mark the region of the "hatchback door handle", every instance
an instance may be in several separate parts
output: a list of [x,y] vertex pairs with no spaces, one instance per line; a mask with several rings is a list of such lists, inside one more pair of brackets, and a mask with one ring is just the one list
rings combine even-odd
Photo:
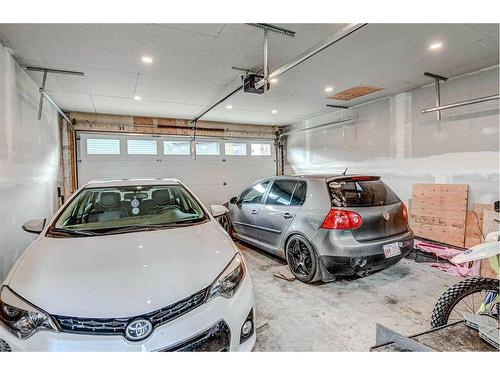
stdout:
[[283,218],[288,219],[292,218],[294,216],[289,213],[285,213],[283,216]]
[[252,210],[251,213],[252,215],[256,215],[257,214],[257,210]]

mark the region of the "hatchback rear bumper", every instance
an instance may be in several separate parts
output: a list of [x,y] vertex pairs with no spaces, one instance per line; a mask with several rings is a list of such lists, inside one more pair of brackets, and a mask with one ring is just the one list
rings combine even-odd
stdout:
[[322,256],[321,258],[326,270],[331,274],[335,276],[367,275],[375,271],[383,269],[395,264],[410,253],[412,247],[401,249],[401,255],[389,258],[386,258],[384,254],[368,256],[369,257],[348,257]]
[[[370,273],[390,266],[396,263],[404,257],[409,254],[413,247],[413,232],[410,230],[402,234],[396,236],[373,241],[363,242],[355,241],[352,236],[334,239],[325,234],[316,237],[314,243],[320,256],[321,262],[327,272],[334,276],[365,275]],[[386,258],[383,248],[386,244],[398,242],[401,254],[393,257]]]

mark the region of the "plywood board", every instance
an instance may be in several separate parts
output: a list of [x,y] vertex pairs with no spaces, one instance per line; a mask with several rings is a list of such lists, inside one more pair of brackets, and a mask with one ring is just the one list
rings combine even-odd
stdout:
[[416,236],[464,248],[467,210],[467,203],[468,185],[464,184],[413,184],[412,203],[410,213],[410,225]]
[[494,220],[500,220],[500,214],[493,210],[485,210],[483,214],[483,225],[482,229],[484,236],[486,236],[491,232],[500,231],[500,223]]
[[482,239],[482,226],[479,215],[476,211],[467,212],[466,224],[465,245],[466,249],[476,245],[481,243]]
[[366,95],[382,90],[382,88],[371,86],[362,85],[353,87],[338,93],[332,96],[328,97],[328,99],[340,100],[347,101]]
[[[483,220],[484,212],[486,210],[493,210],[494,208],[494,204],[492,203],[474,203],[473,206],[473,212],[477,213],[477,214],[479,218],[479,225],[482,231],[483,224]],[[484,236],[482,236],[482,239],[484,239]]]

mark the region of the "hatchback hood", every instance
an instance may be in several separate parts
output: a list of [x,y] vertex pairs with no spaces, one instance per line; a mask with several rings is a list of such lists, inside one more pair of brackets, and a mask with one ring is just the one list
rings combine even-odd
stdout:
[[42,237],[31,246],[18,265],[8,284],[11,289],[33,304],[51,314],[78,317],[107,318],[130,317],[157,310],[191,295],[210,285],[228,264],[236,252],[235,244],[216,222],[211,221],[203,224],[180,228],[93,237],[59,238]]

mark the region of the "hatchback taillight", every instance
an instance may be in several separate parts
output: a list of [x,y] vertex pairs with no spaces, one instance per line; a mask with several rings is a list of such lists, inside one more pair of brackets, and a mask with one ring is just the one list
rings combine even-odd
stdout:
[[400,203],[402,204],[402,216],[404,221],[407,222],[408,222],[408,213],[406,205],[404,203]]
[[336,209],[332,208],[327,215],[324,220],[321,226],[322,229],[354,229],[359,228],[362,224],[362,218],[358,213],[351,211]]

